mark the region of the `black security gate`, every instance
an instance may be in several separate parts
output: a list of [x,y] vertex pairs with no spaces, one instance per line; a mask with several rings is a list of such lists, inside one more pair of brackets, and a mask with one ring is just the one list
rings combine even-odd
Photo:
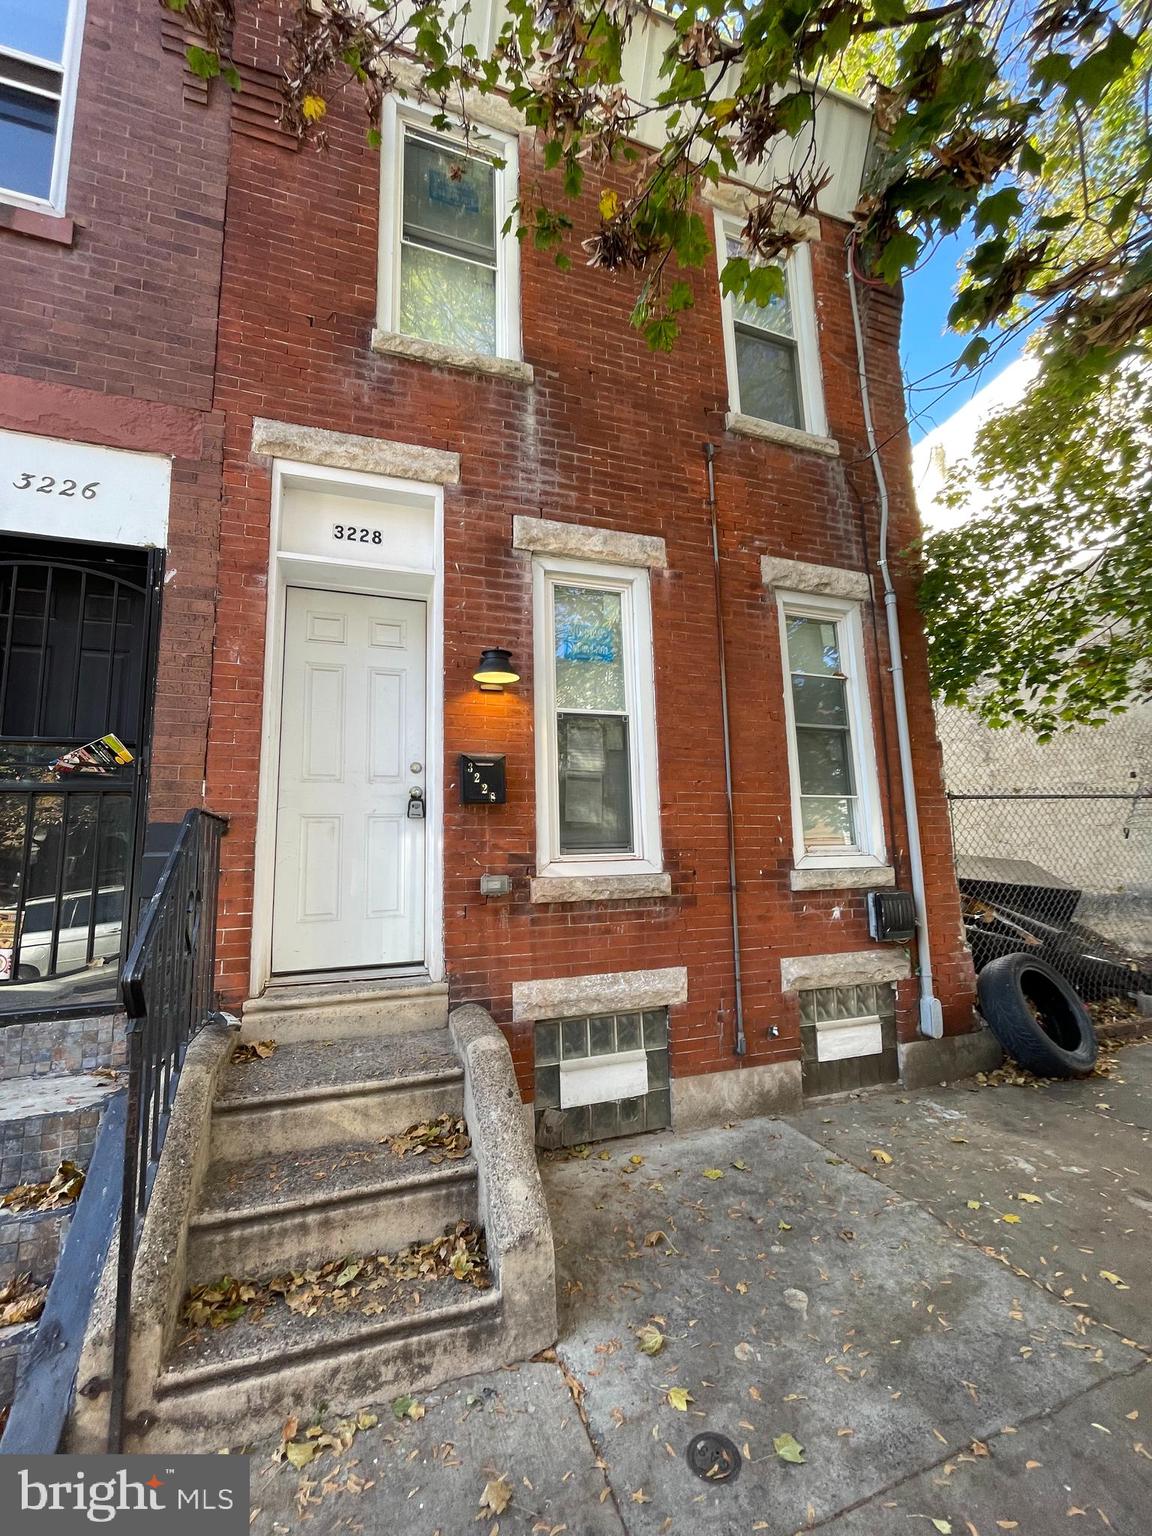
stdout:
[[[18,1013],[85,1010],[114,1004],[140,840],[160,558],[143,551],[5,538],[0,547],[0,1018]],[[60,764],[67,753],[110,733],[131,753],[131,762],[96,771]]]

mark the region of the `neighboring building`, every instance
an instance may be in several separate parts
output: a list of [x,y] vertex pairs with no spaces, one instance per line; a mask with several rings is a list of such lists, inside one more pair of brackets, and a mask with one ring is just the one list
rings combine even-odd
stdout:
[[[156,824],[150,846],[163,847],[166,827],[201,798],[204,771],[216,578],[221,419],[211,411],[230,114],[225,99],[182,99],[182,44],[154,6],[109,0],[38,0],[0,6],[0,626],[5,652],[0,688],[0,933],[0,1014],[113,1007],[124,917],[140,892],[146,821]],[[132,750],[132,765],[102,779],[67,777],[49,766],[63,751],[111,731]]]
[[[159,824],[198,804],[227,814],[218,954],[220,991],[229,1005],[306,982],[484,1002],[507,1031],[525,1098],[564,1112],[545,1132],[567,1140],[783,1107],[814,1091],[891,1078],[917,1036],[916,985],[907,948],[868,939],[865,892],[909,882],[888,653],[874,587],[879,515],[862,414],[844,249],[871,126],[858,102],[825,92],[816,116],[817,151],[833,170],[821,217],[788,265],[788,301],[763,312],[722,302],[715,265],[691,278],[696,302],[672,356],[654,355],[628,323],[632,285],[540,253],[500,231],[519,182],[548,185],[533,139],[501,101],[475,105],[494,161],[433,128],[417,104],[387,103],[382,151],[369,150],[353,93],[329,105],[327,153],[301,148],[277,127],[278,7],[244,9],[235,48],[246,88],[233,100],[181,73],[174,24],[141,7],[89,0],[85,44],[63,50],[64,101],[77,100],[70,181],[17,188],[0,241],[10,379],[0,399],[14,479],[110,483],[115,467],[73,469],[79,442],[147,454],[153,475],[50,525],[29,517],[15,487],[0,492],[6,537],[36,533],[38,558],[77,562],[43,535],[139,550],[165,584],[159,670],[140,695],[155,702],[148,818]],[[963,941],[921,636],[909,590],[899,593],[937,990],[950,1037],[972,1029],[972,968]],[[870,384],[898,549],[916,534],[898,355],[899,294],[872,288],[862,297]],[[717,605],[704,444],[713,444],[731,743],[745,1053],[739,1056]],[[49,666],[37,673],[48,703],[1,723],[11,752],[57,709]],[[726,186],[708,211],[722,243],[739,231],[744,194]],[[92,707],[55,731],[69,740],[132,724]],[[481,654],[494,649],[519,679],[500,692],[477,686]],[[639,80],[652,74],[664,24],[655,18],[633,46]],[[972,1057],[925,1042],[931,1061],[936,1078]],[[574,212],[577,240],[596,227],[597,185]],[[110,28],[137,67],[106,63]],[[58,0],[77,38],[82,0]],[[468,22],[483,36],[493,19],[477,7]],[[125,871],[143,845],[126,833]]]

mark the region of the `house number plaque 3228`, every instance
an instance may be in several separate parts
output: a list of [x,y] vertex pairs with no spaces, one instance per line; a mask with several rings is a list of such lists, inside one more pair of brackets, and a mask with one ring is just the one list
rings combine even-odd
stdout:
[[345,525],[337,523],[333,525],[333,535],[335,539],[351,543],[369,543],[375,545],[382,545],[382,530],[355,525]]
[[78,494],[85,499],[91,500],[96,498],[100,482],[96,481],[81,485],[74,479],[59,479],[53,476],[24,471],[12,483],[15,489],[21,491],[34,491],[39,494],[54,495],[64,497],[71,497]]

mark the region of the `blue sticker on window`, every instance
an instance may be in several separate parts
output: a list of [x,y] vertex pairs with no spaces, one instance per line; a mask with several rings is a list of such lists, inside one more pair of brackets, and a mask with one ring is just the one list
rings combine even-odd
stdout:
[[428,197],[430,202],[453,208],[470,215],[478,215],[480,211],[480,198],[478,188],[460,172],[456,178],[440,169],[431,168],[428,173]]
[[612,624],[590,622],[573,615],[564,619],[558,628],[556,656],[558,660],[577,662],[595,662],[612,664],[617,661],[617,632]]

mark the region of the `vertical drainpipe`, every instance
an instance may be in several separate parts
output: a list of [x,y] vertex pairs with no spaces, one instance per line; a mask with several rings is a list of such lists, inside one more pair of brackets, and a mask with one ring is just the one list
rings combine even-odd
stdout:
[[707,476],[707,499],[710,517],[717,624],[718,658],[722,717],[722,732],[725,778],[728,848],[728,865],[735,999],[735,1033],[733,1052],[736,1057],[745,1057],[747,1050],[743,1009],[741,950],[737,882],[730,730],[726,659],[726,651],[714,473],[715,445],[709,441],[702,444]]
[[917,949],[920,993],[919,1008],[919,1030],[924,1037],[939,1038],[944,1034],[941,1004],[935,995],[915,779],[913,767],[897,601],[889,566],[889,497],[873,423],[857,288],[854,239],[849,238],[847,276],[854,330],[859,383],[867,443],[876,481],[880,509],[879,566],[883,584],[903,796],[908,840],[909,864],[917,924]]

